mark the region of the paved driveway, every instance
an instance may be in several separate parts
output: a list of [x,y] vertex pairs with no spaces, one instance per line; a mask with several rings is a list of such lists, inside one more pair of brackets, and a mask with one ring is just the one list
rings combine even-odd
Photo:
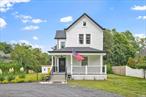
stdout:
[[99,90],[94,90],[88,89],[77,87],[72,87],[67,85],[53,84],[54,85],[47,84],[31,83],[22,83],[18,84],[0,84],[0,97],[122,97],[115,94],[110,93],[101,91]]

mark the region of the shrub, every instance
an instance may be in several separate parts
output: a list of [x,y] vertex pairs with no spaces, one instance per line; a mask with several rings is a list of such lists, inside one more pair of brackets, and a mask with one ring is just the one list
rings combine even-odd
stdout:
[[0,81],[4,81],[5,79],[6,78],[2,75],[0,75]]
[[107,72],[108,74],[112,74],[113,73],[112,70],[112,65],[111,64],[107,64]]
[[5,80],[1,83],[6,84],[8,83],[8,80]]
[[25,82],[23,79],[20,79],[16,80],[16,83],[20,83]]
[[15,76],[13,75],[8,75],[7,78],[8,81],[14,80],[15,78]]
[[20,73],[19,78],[25,78],[25,74],[21,74]]

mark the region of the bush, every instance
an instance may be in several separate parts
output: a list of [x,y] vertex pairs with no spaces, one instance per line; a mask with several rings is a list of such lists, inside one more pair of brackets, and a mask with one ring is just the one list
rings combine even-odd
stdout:
[[4,81],[5,79],[6,78],[2,75],[0,75],[0,81]]
[[11,81],[15,79],[15,76],[13,75],[8,75],[7,78],[8,81]]
[[6,84],[8,83],[8,80],[5,80],[1,83]]
[[112,70],[112,65],[111,64],[107,64],[107,72],[108,74],[112,74],[113,73]]
[[22,79],[18,79],[17,81],[16,79],[16,83],[21,83],[26,82]]
[[19,78],[25,78],[25,74],[21,74],[20,73]]

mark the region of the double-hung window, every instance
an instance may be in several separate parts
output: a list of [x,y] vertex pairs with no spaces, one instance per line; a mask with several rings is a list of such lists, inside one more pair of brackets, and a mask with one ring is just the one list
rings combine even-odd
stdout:
[[79,34],[79,44],[83,44],[84,42],[84,34]]
[[90,34],[86,34],[86,44],[90,44],[91,42],[91,35]]

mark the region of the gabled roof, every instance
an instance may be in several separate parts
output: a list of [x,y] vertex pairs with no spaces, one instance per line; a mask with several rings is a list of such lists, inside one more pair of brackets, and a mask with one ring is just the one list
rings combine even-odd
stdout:
[[73,51],[73,50],[80,53],[105,53],[105,51],[100,50],[89,47],[65,47],[67,48],[58,49],[51,51],[48,52],[51,53],[72,53]]
[[106,29],[101,26],[89,16],[85,13],[82,15],[75,21],[67,28],[64,30],[67,30],[72,26],[79,20],[84,16],[86,16],[93,22],[100,28],[103,30],[104,30]]
[[66,34],[64,30],[57,30],[56,32],[55,39],[66,39]]

